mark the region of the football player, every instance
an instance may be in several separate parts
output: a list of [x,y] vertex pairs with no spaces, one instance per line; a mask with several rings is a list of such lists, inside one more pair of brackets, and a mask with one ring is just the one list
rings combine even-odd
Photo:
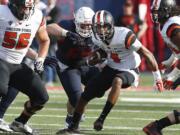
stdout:
[[[69,103],[68,101],[67,108],[67,116],[65,122],[67,126],[70,122],[71,122],[74,109],[81,95],[82,91],[81,83],[85,85],[87,84],[88,80],[89,80],[95,75],[99,73],[99,69],[95,67],[91,67],[87,60],[89,60],[87,58],[91,55],[94,49],[95,49],[91,39],[92,31],[92,18],[94,14],[94,12],[91,8],[87,7],[81,7],[75,12],[73,20],[63,20],[58,24],[50,24],[47,26],[47,30],[49,35],[54,37],[57,39],[58,47],[56,54],[58,61],[59,59],[57,72],[63,87],[68,97]],[[79,39],[78,43],[76,40],[78,40]]]
[[[22,132],[26,134],[34,134],[34,130],[26,124],[33,114],[42,109],[44,105],[48,100],[48,94],[38,74],[40,74],[43,70],[43,66],[44,60],[47,54],[49,46],[49,38],[46,29],[46,24],[41,11],[40,11],[34,7],[34,0],[9,0],[9,5],[0,5],[0,29],[1,27],[0,36],[0,76],[1,74],[0,83],[0,96],[2,97],[6,95],[8,91],[8,86],[18,89],[29,97],[29,99],[24,105],[24,109],[22,113],[10,124],[10,128],[15,131]],[[26,65],[21,63],[32,41],[35,35],[39,41],[39,49],[38,56],[35,61],[34,68],[35,72],[30,68]]]
[[94,43],[100,47],[101,51],[99,51],[99,55],[103,55],[102,51],[106,52],[107,56],[107,64],[100,73],[91,80],[87,84],[75,109],[72,122],[67,129],[61,130],[56,134],[68,132],[73,133],[73,132],[77,133],[78,132],[79,121],[81,116],[84,111],[84,109],[88,102],[96,97],[102,97],[107,89],[111,88],[108,98],[102,112],[94,124],[94,129],[98,131],[102,129],[104,121],[119,97],[120,91],[123,88],[127,88],[133,85],[138,86],[138,78],[139,74],[138,67],[141,61],[140,55],[146,59],[149,66],[152,71],[154,78],[155,84],[159,91],[163,91],[163,86],[160,73],[158,67],[157,63],[152,53],[143,46],[132,31],[127,28],[123,27],[114,27],[114,20],[111,14],[108,11],[102,10],[95,13],[93,20],[93,31],[95,36]]
[[[8,90],[7,94],[1,98],[0,105],[0,130],[6,132],[12,132],[12,130],[10,128],[8,123],[3,119],[4,115],[9,107],[16,97],[19,91],[16,89],[12,87],[9,87]],[[35,60],[36,59],[38,55],[37,52],[36,53],[33,49],[29,48],[27,53],[26,56],[27,57],[33,60]],[[51,66],[52,65],[51,63],[53,59],[54,61],[54,58],[52,57],[46,57],[44,64],[44,66],[48,66],[47,65]]]
[[[179,13],[180,15],[180,10],[178,6],[177,5],[175,0],[155,0],[153,1],[152,10],[152,17],[155,24],[160,24],[161,32],[161,34],[168,47],[172,50],[173,53],[170,58],[169,61],[165,61],[167,62],[162,64],[166,65],[165,64],[169,65],[173,64],[174,61],[177,60],[177,65],[169,74],[168,73],[164,79],[164,86],[167,90],[172,89],[173,85],[173,84],[180,76],[180,59],[179,61],[180,55],[180,18]],[[152,122],[143,128],[143,131],[148,135],[162,135],[162,129],[171,125],[178,124],[180,123],[180,110],[174,110],[172,113],[165,117],[159,120]]]

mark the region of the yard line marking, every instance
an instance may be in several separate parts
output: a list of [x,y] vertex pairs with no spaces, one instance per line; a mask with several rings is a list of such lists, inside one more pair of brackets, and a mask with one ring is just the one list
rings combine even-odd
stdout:
[[[121,120],[128,119],[132,120],[147,121],[151,121],[156,119],[150,118],[132,118],[128,117],[130,118],[120,117],[108,117],[107,119],[117,120],[117,119]],[[65,115],[61,116],[63,115],[45,115],[43,114],[39,115],[41,114],[37,114],[32,117],[42,117],[57,118],[65,118],[66,116]],[[89,119],[95,119],[98,117],[87,116],[84,118]],[[20,114],[7,114],[9,113],[5,114],[7,116],[17,116]]]
[[[179,106],[180,100],[179,98],[141,98],[127,97],[129,98],[125,97],[126,98],[122,97],[120,99],[119,97],[118,103],[120,103],[124,102],[124,104],[126,104],[125,102],[134,102],[132,103],[136,102],[153,103],[167,103],[178,104]],[[105,101],[101,99],[102,100],[98,100],[101,102],[96,102],[95,100],[89,103],[91,106],[91,104],[98,105],[104,105],[105,103]],[[66,101],[48,101],[47,105],[48,103],[53,104],[65,104],[68,102]],[[24,103],[25,101],[26,100],[18,99],[13,103]],[[143,106],[147,106],[145,105],[147,104],[143,105]],[[138,105],[137,103],[136,106]]]
[[[156,111],[150,110],[129,110],[121,109],[123,110],[119,109],[114,109],[110,112],[118,112],[133,113],[156,113],[160,114],[165,113],[170,113],[171,111],[172,110],[168,111],[164,111],[154,110]],[[50,111],[65,111],[66,113],[67,109],[65,108],[45,108],[41,111],[45,110]],[[100,112],[103,110],[101,109],[87,109],[87,112]],[[19,110],[23,110],[25,108],[21,107],[10,107],[9,109]]]
[[130,102],[143,102],[158,103],[180,103],[180,99],[178,98],[172,98],[168,99],[164,98],[123,98],[123,96],[120,100],[124,102],[127,102],[125,101]]
[[[113,130],[111,129],[120,130],[139,130],[137,131],[142,130],[142,127],[133,127],[119,126],[104,126],[104,129],[108,129]],[[49,124],[35,123],[30,123],[30,125],[35,126],[52,126],[57,127],[64,128],[64,125],[62,124]],[[82,126],[83,127],[82,130],[82,131],[85,130],[91,130],[88,128],[92,127],[91,128],[93,127],[89,125],[83,125],[85,124],[81,125],[80,126],[80,131]],[[165,129],[165,131],[180,131],[180,129],[178,128],[169,128]],[[85,129],[86,128],[88,129]]]

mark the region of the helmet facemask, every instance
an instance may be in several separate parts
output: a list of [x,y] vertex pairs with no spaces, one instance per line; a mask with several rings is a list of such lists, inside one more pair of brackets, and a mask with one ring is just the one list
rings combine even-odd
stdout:
[[96,13],[93,18],[93,30],[94,34],[98,36],[101,40],[105,41],[106,39],[106,41],[111,39],[113,37],[114,31],[114,20],[112,16],[108,11],[103,10],[101,11],[96,12]]
[[94,24],[93,29],[93,30],[99,37],[99,38],[103,40],[103,41],[111,39],[112,36],[114,32],[114,27],[113,29],[112,25],[108,24]]
[[34,0],[10,0],[9,4],[9,8],[10,8],[13,14],[17,19],[21,20],[25,20],[29,18],[34,12]]
[[82,8],[78,9],[74,16],[75,20],[74,20],[76,27],[76,32],[83,37],[85,37],[86,38],[91,36],[92,34],[92,18],[94,14],[94,11],[88,7],[80,7]]
[[176,15],[178,11],[177,10],[176,4],[175,0],[154,0],[152,7],[152,18],[153,22],[157,24],[157,23],[164,24],[167,20],[168,19],[172,16]]

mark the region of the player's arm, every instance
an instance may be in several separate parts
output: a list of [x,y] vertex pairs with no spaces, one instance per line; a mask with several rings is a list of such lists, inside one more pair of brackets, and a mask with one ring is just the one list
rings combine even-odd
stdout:
[[38,41],[39,45],[38,56],[35,61],[34,64],[34,71],[38,73],[39,74],[41,74],[43,72],[44,68],[43,64],[48,52],[50,41],[48,34],[46,30],[46,24],[44,18],[36,34],[36,37]]
[[148,49],[143,46],[142,45],[138,51],[137,51],[140,55],[144,57],[147,62],[148,66],[151,70],[153,74],[156,87],[160,92],[163,91],[163,85],[161,76],[160,72],[158,68],[158,64],[157,64],[156,60],[153,55]]
[[50,41],[48,34],[46,30],[46,25],[44,24],[45,25],[41,25],[38,30],[36,34],[36,38],[37,38],[39,44],[38,57],[43,58],[45,58],[47,55],[49,47]]
[[146,48],[142,45],[140,41],[136,38],[135,34],[131,31],[129,31],[126,36],[125,41],[125,47],[126,49],[130,49],[135,51],[141,56],[145,58],[148,64],[148,65],[152,72],[154,77],[155,85],[156,83],[156,88],[160,91],[164,90],[163,89],[163,86],[160,72],[158,68],[158,65],[152,53]]
[[[178,48],[177,52],[178,50],[178,54],[176,56],[178,59],[177,66],[165,77],[164,82],[164,87],[167,89],[171,89],[171,86],[172,88],[174,82],[180,77],[180,52],[179,54],[180,50],[180,25],[176,24],[172,24],[167,30],[167,35],[170,39],[173,44],[176,45],[177,49]],[[174,51],[176,51],[175,49]]]
[[56,23],[52,23],[52,24],[47,25],[47,31],[49,35],[54,37],[58,40],[65,37],[68,31],[64,29],[57,24]]
[[38,57],[38,53],[34,50],[31,48],[29,48],[26,54],[26,58],[27,57],[33,60],[34,60]]
[[81,44],[82,38],[79,34],[69,31],[63,28],[55,23],[51,24],[50,23],[47,27],[47,31],[49,35],[49,36],[53,36],[54,37],[58,40],[63,39],[66,37],[70,40],[74,42],[73,43],[74,45]]

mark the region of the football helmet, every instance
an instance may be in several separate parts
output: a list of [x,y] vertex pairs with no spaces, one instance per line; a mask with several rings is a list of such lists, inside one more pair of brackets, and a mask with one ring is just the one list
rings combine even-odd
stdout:
[[75,13],[74,16],[74,20],[76,28],[76,32],[81,35],[81,36],[87,38],[85,37],[90,37],[92,33],[92,18],[94,14],[94,12],[91,8],[87,7],[83,7],[79,8]]
[[154,0],[151,8],[152,10],[152,19],[154,23],[163,23],[169,18],[172,16],[176,15],[177,13],[178,15],[178,9],[176,5],[176,1],[174,0]]
[[113,35],[114,31],[114,20],[110,12],[109,12],[105,10],[100,10],[102,11],[97,11],[94,16],[93,19],[93,31],[96,37],[96,34],[100,39],[104,41],[107,40],[111,39]]
[[31,14],[32,15],[34,11],[34,0],[9,0],[9,4],[8,5],[11,11],[16,18],[20,20],[24,20],[29,18]]

